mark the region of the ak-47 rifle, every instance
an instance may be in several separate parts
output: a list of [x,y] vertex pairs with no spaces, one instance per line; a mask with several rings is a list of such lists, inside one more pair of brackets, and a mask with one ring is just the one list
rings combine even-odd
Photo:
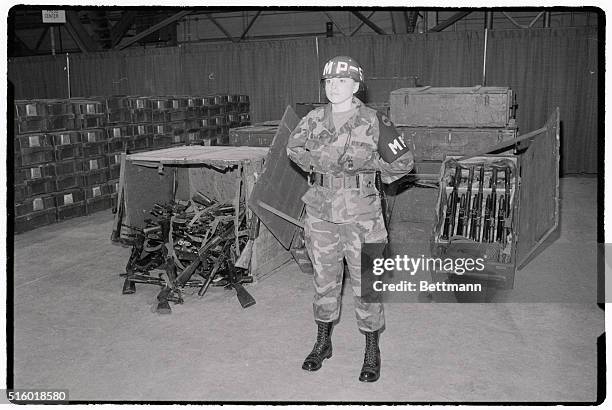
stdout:
[[460,234],[464,236],[469,237],[469,227],[471,219],[472,195],[472,188],[474,176],[474,168],[472,165],[469,169],[468,182],[466,196],[467,197],[466,202],[466,208],[464,214],[463,230]]
[[479,241],[480,233],[481,220],[480,219],[482,209],[483,195],[484,169],[484,167],[481,167],[479,173],[479,182],[478,191],[474,200],[474,205],[472,210],[472,214],[471,229],[470,238],[478,242]]
[[496,191],[498,170],[494,167],[492,170],[492,173],[490,181],[491,193],[491,197],[489,215],[489,231],[487,235],[488,242],[492,242],[495,240],[494,233],[496,226],[496,216],[497,196]]
[[237,271],[231,249],[230,241],[226,241],[224,245],[221,253],[215,262],[209,276],[199,292],[198,293],[199,296],[203,296],[211,283],[220,271],[220,267],[224,264],[227,266],[226,275],[228,282],[226,287],[230,287],[236,290],[238,299],[242,307],[245,308],[249,307],[255,304],[255,300],[241,284],[246,280]]
[[[227,257],[228,277],[228,282],[229,282],[227,286],[235,289],[239,302],[243,308],[247,308],[255,304],[257,302],[255,300],[242,285],[243,280],[242,275],[239,274],[235,265],[232,257]],[[229,252],[232,252],[230,248]]]
[[[170,270],[168,277],[171,285],[165,287],[158,296],[158,307],[163,310],[159,313],[164,313],[168,301],[175,301],[182,304],[182,299],[180,295],[181,290],[196,271],[200,264],[205,263],[208,253],[218,245],[225,241],[226,243],[234,237],[234,225],[232,220],[220,232],[208,240],[201,246],[195,259],[179,274],[175,278],[171,278],[172,274]],[[244,292],[239,292],[238,295],[241,305],[250,303],[249,298],[252,298],[245,289]],[[244,211],[239,218],[239,226],[244,218]],[[204,286],[208,287],[205,283],[199,292],[205,291]],[[223,252],[218,258],[224,258]],[[212,281],[212,279],[210,274],[208,280]],[[172,298],[175,293],[176,297]]]
[[204,283],[201,287],[200,291],[198,292],[198,296],[203,297],[212,282],[220,271],[221,265],[225,262],[226,258],[226,252],[230,245],[230,241],[226,241],[223,248],[221,253],[215,261],[213,267]]
[[482,230],[482,242],[488,242],[489,240],[489,234],[491,219],[490,220],[491,212],[490,214],[491,202],[491,197],[488,193],[485,200],[484,216],[484,220]]
[[457,163],[453,180],[453,191],[449,194],[449,198],[447,204],[445,219],[442,238],[445,239],[450,239],[454,231],[455,220],[455,216],[457,211],[458,193],[458,186],[460,182],[461,176],[461,168]]
[[506,195],[502,194],[500,198],[499,205],[499,212],[497,221],[496,236],[495,241],[503,244],[504,238],[504,225],[506,216],[505,203],[506,199]]
[[465,221],[467,198],[465,193],[461,195],[459,203],[459,209],[457,223],[456,234],[458,235],[462,235],[464,227]]
[[507,219],[510,218],[511,210],[511,200],[510,183],[511,171],[510,167],[506,167],[505,172],[504,178],[505,190],[505,208],[504,206],[505,212],[505,218],[503,228],[503,244],[505,245],[507,241],[508,235],[510,231],[510,227],[508,227]]

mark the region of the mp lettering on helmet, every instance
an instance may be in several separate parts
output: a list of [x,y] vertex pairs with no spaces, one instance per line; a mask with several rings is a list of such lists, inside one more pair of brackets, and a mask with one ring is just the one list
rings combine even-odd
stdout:
[[336,77],[341,77],[352,78],[356,81],[363,81],[363,72],[362,68],[351,59],[344,60],[335,58],[327,62],[324,67],[323,72],[323,76]]
[[334,64],[334,60],[330,61],[324,66],[323,75],[328,75],[332,73],[333,66]]
[[348,70],[348,65],[346,62],[340,61],[337,63],[336,70],[336,74],[339,74]]

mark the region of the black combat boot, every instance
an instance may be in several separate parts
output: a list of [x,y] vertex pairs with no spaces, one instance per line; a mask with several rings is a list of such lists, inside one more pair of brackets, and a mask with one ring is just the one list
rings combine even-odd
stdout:
[[379,331],[374,331],[372,332],[365,332],[366,342],[364,361],[359,378],[360,381],[365,382],[374,382],[378,380],[380,373],[380,364],[381,366],[380,352],[378,344],[378,339]]
[[327,358],[331,358],[332,354],[331,331],[333,326],[332,322],[326,322],[316,321],[318,327],[317,338],[312,351],[305,360],[302,366],[303,370],[314,371],[318,370],[321,368],[323,360]]

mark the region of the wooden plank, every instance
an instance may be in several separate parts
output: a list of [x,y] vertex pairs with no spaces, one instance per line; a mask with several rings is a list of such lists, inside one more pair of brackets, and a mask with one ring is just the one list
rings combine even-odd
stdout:
[[156,163],[167,165],[205,164],[222,168],[231,167],[239,164],[244,161],[261,160],[268,154],[269,148],[265,147],[239,147],[217,146],[182,146],[158,150],[132,154],[128,156],[128,160]]
[[126,208],[124,195],[125,179],[126,154],[122,152],[120,163],[120,174],[118,187],[117,192],[117,211],[114,217],[112,233],[111,234],[111,242],[121,242],[121,228],[122,226]]
[[521,269],[531,258],[544,242],[558,228],[559,218],[559,161],[560,157],[559,114],[558,107],[550,116],[546,125],[547,130],[544,135],[533,140],[526,152],[521,155],[520,160],[521,176],[518,239],[516,254],[517,268]]
[[289,136],[300,121],[294,110],[289,105],[285,111],[267,158],[266,158],[264,171],[256,184],[248,203],[249,207],[255,212],[262,222],[285,248],[289,250],[294,233],[298,228],[275,214],[261,207],[258,203],[260,201],[268,204],[282,212],[294,218],[299,219],[304,205],[301,198],[308,189],[306,178],[299,168],[293,164],[287,155],[286,148]]
[[465,155],[458,159],[458,161],[463,161],[467,159],[481,155],[492,153],[505,149],[511,146],[523,147],[523,145],[518,143],[524,143],[528,144],[530,140],[539,135],[547,131],[548,128],[546,126],[541,128],[519,136],[513,139],[504,141],[496,145],[485,148]]

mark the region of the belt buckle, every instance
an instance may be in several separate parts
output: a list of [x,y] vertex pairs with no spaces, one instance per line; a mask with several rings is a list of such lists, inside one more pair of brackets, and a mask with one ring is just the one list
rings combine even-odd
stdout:
[[359,186],[358,179],[358,174],[356,175],[347,175],[343,176],[342,182],[345,189],[350,189],[355,188]]
[[330,175],[330,187],[334,189],[340,189],[344,188],[344,181],[342,177],[336,177],[332,175]]

